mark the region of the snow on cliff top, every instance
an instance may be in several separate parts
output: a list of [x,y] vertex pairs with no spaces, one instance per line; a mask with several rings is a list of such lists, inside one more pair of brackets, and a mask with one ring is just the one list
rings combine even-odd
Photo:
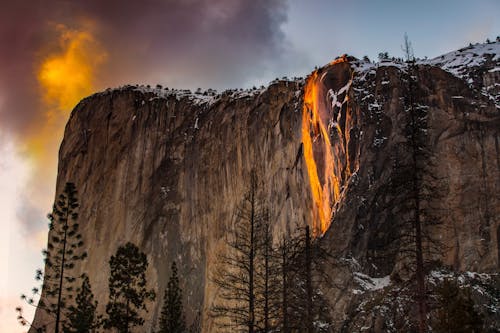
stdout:
[[226,96],[232,99],[238,99],[257,96],[261,94],[271,86],[271,85],[283,82],[287,84],[291,82],[299,82],[303,78],[296,78],[290,79],[283,77],[285,78],[273,80],[267,87],[263,86],[259,88],[254,87],[249,89],[230,89],[219,92],[213,89],[201,90],[192,91],[188,89],[179,89],[163,88],[160,84],[153,88],[149,85],[126,85],[116,88],[109,88],[95,95],[102,95],[114,92],[135,91],[139,92],[148,97],[149,102],[155,99],[163,99],[174,98],[177,100],[186,99],[190,101],[195,105],[210,105]]
[[417,63],[421,64],[425,64],[437,66],[469,82],[469,69],[473,67],[477,67],[481,66],[489,59],[497,63],[500,59],[500,41],[495,42],[480,44],[470,45],[467,47],[454,51],[445,54],[429,60],[422,60]]
[[[499,63],[500,61],[500,40],[495,42],[474,44],[442,55],[432,59],[419,59],[416,64],[425,65],[437,66],[466,81],[472,83],[470,75],[472,69],[482,66],[489,60],[494,67],[485,69],[489,72],[500,71]],[[362,77],[368,72],[378,67],[391,67],[404,68],[406,64],[402,59],[392,58],[390,59],[384,59],[378,62],[374,63],[368,61],[362,60],[353,61],[352,64],[357,72],[362,73]]]
[[126,85],[116,88],[109,88],[95,95],[104,95],[115,92],[135,91],[149,97],[149,101],[156,99],[161,99],[176,98],[177,100],[186,99],[190,100],[194,104],[200,105],[203,104],[212,104],[221,96],[216,90],[210,89],[204,91],[198,90],[194,92],[187,89],[176,89],[164,88],[160,85],[153,87],[146,85]]
[[[424,59],[416,61],[418,64],[436,66],[441,68],[464,80],[470,84],[474,83],[471,74],[472,70],[481,66],[490,61],[491,68],[484,68],[488,72],[493,72],[500,71],[500,41],[494,41],[496,42],[472,44],[461,49],[447,53],[432,59]],[[150,100],[157,98],[169,98],[174,97],[178,100],[183,99],[187,99],[196,105],[212,104],[219,100],[222,96],[227,96],[232,99],[236,99],[255,96],[260,94],[268,88],[263,86],[259,88],[247,89],[232,89],[221,92],[211,89],[203,91],[199,89],[193,92],[189,90],[164,88],[159,85],[155,87],[140,85],[126,85],[118,88],[108,89],[96,95],[105,94],[115,91],[125,91],[129,90],[141,92],[145,95],[151,95]],[[359,79],[364,80],[369,72],[379,67],[396,67],[400,69],[404,68],[406,64],[400,59],[393,58],[391,59],[385,59],[375,63],[363,60],[350,61],[357,72],[361,74]],[[284,78],[281,80],[273,80],[269,85],[282,81],[295,82],[302,82],[302,78],[296,78],[290,79]]]

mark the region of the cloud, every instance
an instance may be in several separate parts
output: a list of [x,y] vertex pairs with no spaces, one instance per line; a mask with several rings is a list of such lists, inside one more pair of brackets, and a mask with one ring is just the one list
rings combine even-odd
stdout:
[[[50,209],[50,207],[46,207],[45,211],[38,205],[34,203],[28,198],[26,194],[20,194],[16,201],[18,203],[23,203],[18,208],[16,214],[16,221],[21,225],[21,231],[25,233],[23,236],[29,236],[34,239],[37,237],[39,232],[47,232],[48,228],[47,227],[48,221],[46,216]],[[45,244],[41,244],[37,242],[37,245],[45,246]]]
[[209,0],[124,2],[111,0],[106,2],[100,1],[81,2],[80,13],[96,20],[100,38],[110,51],[110,65],[106,76],[123,83],[139,80],[149,80],[171,85],[195,88],[199,86],[220,88],[225,87],[241,86],[255,77],[272,70],[286,52],[286,42],[280,26],[286,21],[286,2],[281,0]]
[[[47,0],[43,1],[18,0],[5,2],[0,13],[0,150],[0,165],[7,163],[9,172],[0,172],[4,187],[0,193],[3,216],[12,232],[3,234],[0,256],[2,266],[12,277],[0,282],[11,290],[22,290],[21,285],[30,285],[22,279],[31,275],[12,266],[11,252],[31,269],[40,258],[38,251],[46,241],[46,224],[45,215],[50,209],[54,196],[57,156],[57,151],[69,113],[79,99],[98,90],[130,83],[158,83],[172,87],[189,88],[205,87],[222,88],[247,86],[270,80],[294,65],[295,55],[290,48],[281,29],[287,18],[287,2],[283,0],[152,0],[133,1],[111,0]],[[13,331],[11,327],[0,323],[0,330]],[[4,309],[0,309],[0,316],[11,316],[4,313]]]
[[84,97],[92,93],[97,87],[96,73],[107,58],[107,54],[96,40],[89,28],[71,29],[62,24],[56,24],[53,29],[57,34],[57,47],[52,47],[50,52],[37,61],[36,70],[36,80],[40,96],[38,112],[35,117],[37,121],[26,125],[28,129],[27,133],[23,136],[24,147],[29,155],[40,167],[35,170],[39,179],[49,179],[53,182],[53,177],[56,166],[53,152],[57,151],[62,136],[65,123],[71,109]]
[[[15,154],[22,154],[21,162],[31,165],[29,178],[18,184],[23,190],[17,197],[14,205],[9,209],[16,211],[17,219],[26,234],[36,246],[40,246],[41,235],[46,233],[46,224],[42,223],[44,215],[50,208],[56,176],[57,164],[57,152],[63,132],[66,120],[72,108],[79,100],[95,91],[97,86],[96,73],[100,65],[104,63],[107,55],[93,35],[89,25],[83,26],[78,29],[72,29],[62,24],[48,24],[51,34],[51,41],[38,53],[33,61],[30,84],[36,87],[36,94],[31,96],[17,96],[16,92],[7,96],[13,104],[20,103],[7,110],[1,110],[12,113],[12,119],[20,120],[21,126],[17,130]],[[31,98],[31,109],[22,109],[24,100]],[[15,88],[23,91],[22,84],[14,84]],[[10,113],[6,119],[11,119]],[[11,124],[15,129],[16,123]]]
[[38,30],[43,26],[38,14],[20,1],[10,1],[3,4],[0,13],[0,93],[2,100],[0,111],[0,125],[5,130],[15,131],[23,127],[24,123],[29,122],[31,115],[36,114],[37,104],[36,84],[33,74],[33,63],[34,55],[41,45],[43,32]]
[[[2,184],[2,191],[0,191],[0,221],[2,221],[2,231],[0,235],[0,278],[0,327],[0,332],[24,332],[28,329],[22,329],[16,321],[15,307],[22,304],[19,295],[24,290],[26,285],[30,285],[33,280],[33,268],[31,264],[33,257],[40,259],[39,252],[41,248],[41,241],[36,241],[37,246],[36,255],[32,255],[33,248],[24,233],[25,226],[18,219],[15,209],[19,204],[18,198],[22,196],[23,189],[22,187],[26,180],[30,171],[26,164],[16,151],[14,143],[0,130],[0,184]],[[33,230],[32,234],[33,238],[38,237],[35,224],[30,223],[26,228]],[[32,316],[34,310],[27,308],[27,315]]]
[[[95,89],[129,83],[160,83],[195,88],[199,86],[221,88],[243,86],[256,78],[273,75],[276,67],[283,67],[282,60],[289,50],[281,28],[287,17],[287,2],[283,0],[149,0],[137,1],[101,0],[73,1],[49,0],[41,2],[19,0],[5,5],[0,14],[0,35],[2,39],[0,57],[0,93],[3,97],[3,105],[0,111],[0,124],[16,131],[32,131],[30,123],[43,121],[39,104],[43,97],[35,74],[41,61],[60,47],[61,32],[60,27],[90,35],[94,42],[108,52],[108,61],[98,74]],[[66,77],[62,82],[66,82],[73,77]]]
[[59,24],[55,28],[59,33],[60,50],[47,56],[41,63],[37,75],[37,79],[42,89],[44,103],[55,110],[67,110],[72,108],[83,96],[92,92],[95,84],[93,81],[96,69],[103,63],[107,55],[96,41],[94,37],[89,31],[83,30],[70,30],[66,26]]
[[[18,211],[20,220],[27,222],[40,212],[48,210],[54,194],[57,151],[69,112],[80,99],[98,90],[129,83],[158,83],[172,87],[190,88],[205,87],[223,88],[247,86],[270,80],[294,64],[294,55],[281,29],[287,18],[287,0],[145,0],[141,1],[101,0],[74,1],[66,0],[35,1],[19,0],[5,3],[0,12],[0,122],[0,128],[14,139],[25,160],[32,165],[31,178],[25,185],[26,201]],[[30,223],[24,223],[29,231]]]

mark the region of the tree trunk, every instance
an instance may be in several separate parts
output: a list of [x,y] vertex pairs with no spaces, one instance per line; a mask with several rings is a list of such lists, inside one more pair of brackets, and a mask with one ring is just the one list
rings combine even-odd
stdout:
[[250,231],[250,240],[249,263],[249,307],[248,330],[249,333],[253,333],[254,331],[255,316],[254,301],[255,303],[254,294],[254,273],[255,243],[255,194],[255,187],[253,183],[250,195],[251,204]]
[[425,276],[423,259],[422,240],[422,234],[420,216],[419,210],[420,204],[418,197],[416,199],[416,207],[417,209],[415,215],[415,229],[416,237],[415,235],[416,265],[417,293],[417,297],[419,312],[419,333],[423,333],[426,332],[426,312],[427,314],[426,305],[426,299]]
[[66,248],[67,239],[68,221],[68,213],[69,207],[65,214],[64,234],[63,247],[61,265],[60,277],[59,282],[58,298],[56,314],[55,331],[53,332],[58,333],[59,333],[60,319],[61,307],[62,295],[62,291],[64,271]]
[[287,256],[288,256],[286,240],[284,238],[283,242],[282,253],[282,263],[281,261],[282,269],[282,285],[283,283],[282,290],[282,314],[283,322],[282,327],[284,333],[289,333],[290,331],[289,327],[288,312],[288,281],[287,277],[288,271],[288,267]]
[[311,246],[310,233],[309,226],[306,226],[306,234],[305,251],[306,259],[305,257],[306,263],[305,261],[306,267],[306,290],[307,294],[306,313],[306,321],[307,333],[312,333],[313,331],[312,306],[313,306],[312,295],[312,271],[311,267],[312,265],[311,260],[312,262],[311,253]]
[[265,274],[264,279],[265,277],[264,294],[264,332],[267,333],[269,332],[269,283],[270,269],[269,265],[270,247],[270,233],[269,226],[266,221],[265,228],[265,245],[264,252],[265,250],[264,256]]
[[129,299],[127,299],[126,304],[126,329],[125,333],[128,333],[129,331]]

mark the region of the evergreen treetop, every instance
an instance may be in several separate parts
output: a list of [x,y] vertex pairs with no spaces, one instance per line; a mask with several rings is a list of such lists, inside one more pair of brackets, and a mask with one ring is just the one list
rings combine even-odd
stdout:
[[175,261],[171,265],[171,275],[164,296],[164,301],[161,314],[160,323],[160,328],[159,333],[182,333],[186,332],[185,316],[184,315],[182,301],[182,291],[179,285],[179,281],[177,269]]
[[64,326],[63,331],[65,333],[87,333],[100,326],[100,316],[95,315],[98,302],[94,300],[94,296],[91,290],[90,282],[88,277],[85,273],[82,277],[82,284],[78,291],[76,298],[76,305],[69,306],[69,312],[67,318],[67,322]]
[[[79,277],[73,273],[76,263],[86,258],[88,254],[82,249],[83,243],[82,237],[79,232],[78,215],[78,203],[76,187],[73,183],[69,182],[65,184],[63,192],[59,194],[54,204],[52,212],[48,215],[49,221],[49,235],[47,249],[43,251],[45,266],[45,270],[37,269],[35,279],[42,283],[42,288],[32,288],[34,297],[21,296],[28,304],[36,307],[55,319],[53,325],[55,333],[59,333],[69,310],[69,305],[73,303],[75,289],[74,284]],[[26,325],[27,322],[22,315],[22,309],[18,308],[20,324]],[[39,296],[43,289],[44,297],[35,305],[35,297]],[[46,329],[44,326],[33,329],[41,330]]]
[[138,247],[129,241],[124,245],[119,247],[115,255],[111,257],[109,262],[110,266],[109,289],[109,301],[106,307],[106,312],[108,316],[104,321],[104,328],[108,329],[112,328],[116,328],[119,333],[128,333],[133,326],[143,326],[144,320],[139,313],[142,309],[147,312],[146,301],[155,299],[155,294],[153,290],[148,290],[146,286],[146,270],[148,266],[148,261],[146,255],[140,251]]

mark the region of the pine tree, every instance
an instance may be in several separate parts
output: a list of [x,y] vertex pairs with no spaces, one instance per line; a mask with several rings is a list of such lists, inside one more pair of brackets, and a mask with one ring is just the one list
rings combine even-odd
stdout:
[[172,272],[164,296],[164,303],[162,309],[160,320],[160,329],[158,333],[184,333],[186,329],[185,319],[182,302],[182,291],[179,286],[179,282],[175,260],[170,268]]
[[119,247],[115,255],[110,258],[109,297],[109,301],[106,307],[106,312],[108,316],[104,321],[104,329],[116,328],[119,333],[128,333],[133,326],[142,326],[145,320],[139,315],[139,311],[143,310],[147,312],[146,301],[154,300],[155,296],[155,291],[146,289],[146,271],[148,264],[147,256],[137,248],[139,247],[129,242],[124,245]]
[[380,61],[387,60],[389,59],[389,55],[388,52],[380,52],[378,55],[379,62]]
[[429,294],[426,284],[426,275],[430,268],[441,255],[444,246],[436,236],[436,231],[441,224],[439,209],[436,205],[443,193],[443,179],[439,179],[435,174],[434,170],[435,166],[432,161],[432,139],[429,135],[428,106],[423,103],[426,92],[419,83],[421,73],[415,59],[412,47],[407,35],[405,33],[403,49],[407,65],[403,74],[403,80],[406,84],[403,91],[404,103],[403,139],[395,150],[393,171],[390,182],[390,192],[396,194],[395,198],[387,203],[391,216],[394,216],[393,231],[391,236],[396,244],[393,248],[398,250],[398,257],[404,265],[405,272],[414,284],[414,298],[418,311],[417,321],[415,325],[420,333],[425,333],[428,329],[427,319],[429,310]]
[[20,325],[24,327],[25,326],[29,326],[31,331],[32,331],[36,333],[45,333],[46,331],[46,327],[45,325],[41,326],[36,326],[31,322],[24,316],[23,308],[19,306],[15,308],[15,310],[17,314],[17,320]]
[[311,237],[310,229],[307,225],[304,230],[300,230],[298,234],[283,242],[281,250],[282,257],[281,262],[282,283],[281,288],[288,290],[282,293],[282,332],[319,332],[328,331],[331,319],[328,314],[330,306],[318,286],[330,284],[328,275],[324,268],[332,265],[330,255],[321,246],[319,240]]
[[411,47],[405,35],[405,43],[407,50],[407,59],[409,66],[408,71],[409,91],[408,98],[410,121],[408,125],[408,142],[412,157],[410,165],[413,170],[413,174],[410,181],[411,187],[410,201],[413,209],[412,229],[411,236],[414,240],[415,265],[417,288],[416,297],[419,310],[419,332],[424,333],[427,329],[426,319],[427,313],[423,245],[423,230],[422,198],[421,196],[424,170],[420,166],[422,161],[426,157],[423,149],[426,145],[424,136],[421,130],[426,129],[427,117],[425,108],[420,109],[416,104],[415,97],[416,82],[414,81],[413,76],[417,70],[412,52],[410,53]]
[[[67,182],[63,191],[58,197],[53,207],[53,212],[47,216],[50,220],[49,227],[49,236],[47,250],[43,250],[45,265],[45,273],[40,268],[36,273],[35,280],[42,282],[42,288],[32,288],[33,297],[21,296],[28,304],[44,311],[55,319],[54,325],[56,333],[60,332],[61,327],[64,323],[65,313],[73,300],[75,291],[74,284],[78,277],[71,274],[77,262],[86,258],[87,254],[81,248],[83,245],[82,237],[79,232],[78,215],[77,210],[79,206],[77,198],[77,193],[74,183]],[[42,289],[42,299],[35,305],[35,297],[38,296]]]
[[67,317],[67,323],[65,324],[63,329],[64,333],[88,333],[100,326],[100,317],[96,315],[96,310],[98,302],[94,300],[94,296],[91,290],[91,286],[88,277],[85,273],[82,278],[82,284],[78,291],[76,298],[76,305],[69,306],[69,311]]

